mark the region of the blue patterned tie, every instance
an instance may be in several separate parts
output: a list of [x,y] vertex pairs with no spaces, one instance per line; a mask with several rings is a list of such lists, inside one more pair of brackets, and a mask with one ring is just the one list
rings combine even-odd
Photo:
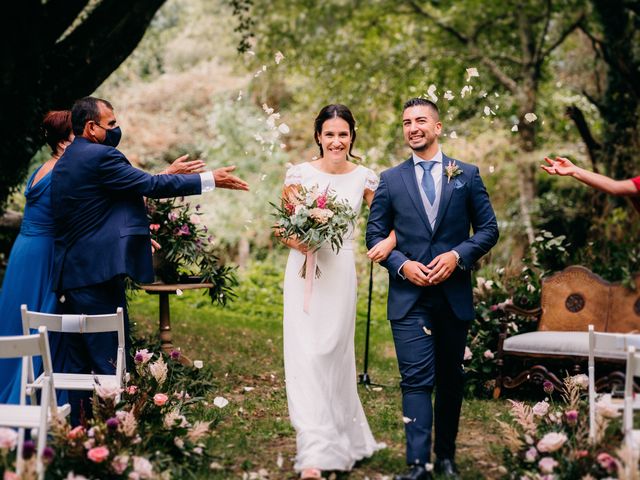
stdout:
[[424,171],[421,184],[424,192],[427,198],[432,206],[436,197],[435,184],[432,176],[431,171],[437,162],[433,161],[425,161],[417,163],[422,167]]

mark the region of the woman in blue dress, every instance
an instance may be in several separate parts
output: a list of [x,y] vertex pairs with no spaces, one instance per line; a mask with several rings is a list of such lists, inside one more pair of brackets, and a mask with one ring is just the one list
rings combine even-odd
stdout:
[[[67,146],[73,139],[70,111],[51,111],[44,117],[43,124],[47,144],[51,147],[52,157],[36,170],[27,183],[25,192],[26,204],[20,232],[15,241],[11,251],[0,295],[0,336],[22,335],[22,327],[20,305],[25,303],[30,310],[48,313],[55,313],[57,300],[52,288],[52,273],[54,246],[54,227],[51,203],[51,171]],[[19,359],[1,359],[0,364],[0,403],[19,403],[21,364]],[[57,350],[58,334],[50,333],[50,345],[54,369],[58,371],[62,363],[61,352]],[[58,391],[58,403],[65,403],[66,392]],[[42,362],[38,361],[34,366],[37,373]]]

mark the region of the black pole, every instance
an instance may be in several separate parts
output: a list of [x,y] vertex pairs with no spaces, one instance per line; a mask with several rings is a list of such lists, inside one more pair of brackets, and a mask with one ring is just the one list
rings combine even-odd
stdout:
[[372,297],[373,279],[373,261],[371,261],[370,264],[369,286],[368,293],[368,300],[367,317],[366,328],[365,343],[364,362],[364,366],[363,373],[359,375],[359,382],[367,387],[371,385],[371,380],[368,374],[368,367],[369,345],[370,334],[371,312]]

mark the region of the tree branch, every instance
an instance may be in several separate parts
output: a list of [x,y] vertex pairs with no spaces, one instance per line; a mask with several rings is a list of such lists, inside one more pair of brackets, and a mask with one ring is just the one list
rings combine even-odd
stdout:
[[538,58],[542,49],[544,45],[546,36],[548,32],[551,21],[552,13],[552,0],[547,0],[546,5],[545,20],[545,24],[537,46],[535,52],[534,57]]
[[85,9],[90,0],[50,0],[42,5],[42,22],[44,30],[41,35],[45,44],[54,44],[73,23],[81,12]]
[[77,98],[91,93],[126,59],[139,43],[157,10],[161,7],[165,0],[130,0],[125,14],[121,13],[121,0],[103,0],[80,25],[68,36],[56,44],[56,54],[62,61],[52,63],[61,65],[61,70],[52,69],[51,73],[50,84],[55,86],[57,98],[64,99],[69,103]]
[[564,41],[572,32],[578,28],[585,18],[585,13],[582,11],[578,18],[572,23],[568,25],[566,29],[562,31],[558,38],[538,57],[537,62],[541,64],[547,56],[551,54],[557,47],[561,45]]
[[565,113],[574,123],[587,149],[590,158],[593,171],[598,173],[597,164],[598,153],[602,150],[602,145],[594,139],[581,109],[575,105],[567,106]]
[[452,27],[442,22],[434,16],[425,10],[414,0],[406,0],[412,8],[414,12],[420,15],[425,17],[438,26],[438,27],[447,32],[454,37],[464,45],[468,45],[470,39]]

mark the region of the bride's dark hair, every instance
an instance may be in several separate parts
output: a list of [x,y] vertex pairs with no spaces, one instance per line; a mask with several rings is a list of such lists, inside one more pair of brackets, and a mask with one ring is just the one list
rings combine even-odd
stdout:
[[349,126],[351,137],[351,142],[347,156],[360,160],[360,157],[356,156],[351,152],[356,139],[356,133],[355,128],[356,122],[349,108],[341,104],[331,104],[322,108],[315,120],[314,125],[314,138],[319,148],[320,156],[323,156],[323,149],[319,139],[322,131],[322,127],[325,121],[335,118],[340,118],[347,122]]

